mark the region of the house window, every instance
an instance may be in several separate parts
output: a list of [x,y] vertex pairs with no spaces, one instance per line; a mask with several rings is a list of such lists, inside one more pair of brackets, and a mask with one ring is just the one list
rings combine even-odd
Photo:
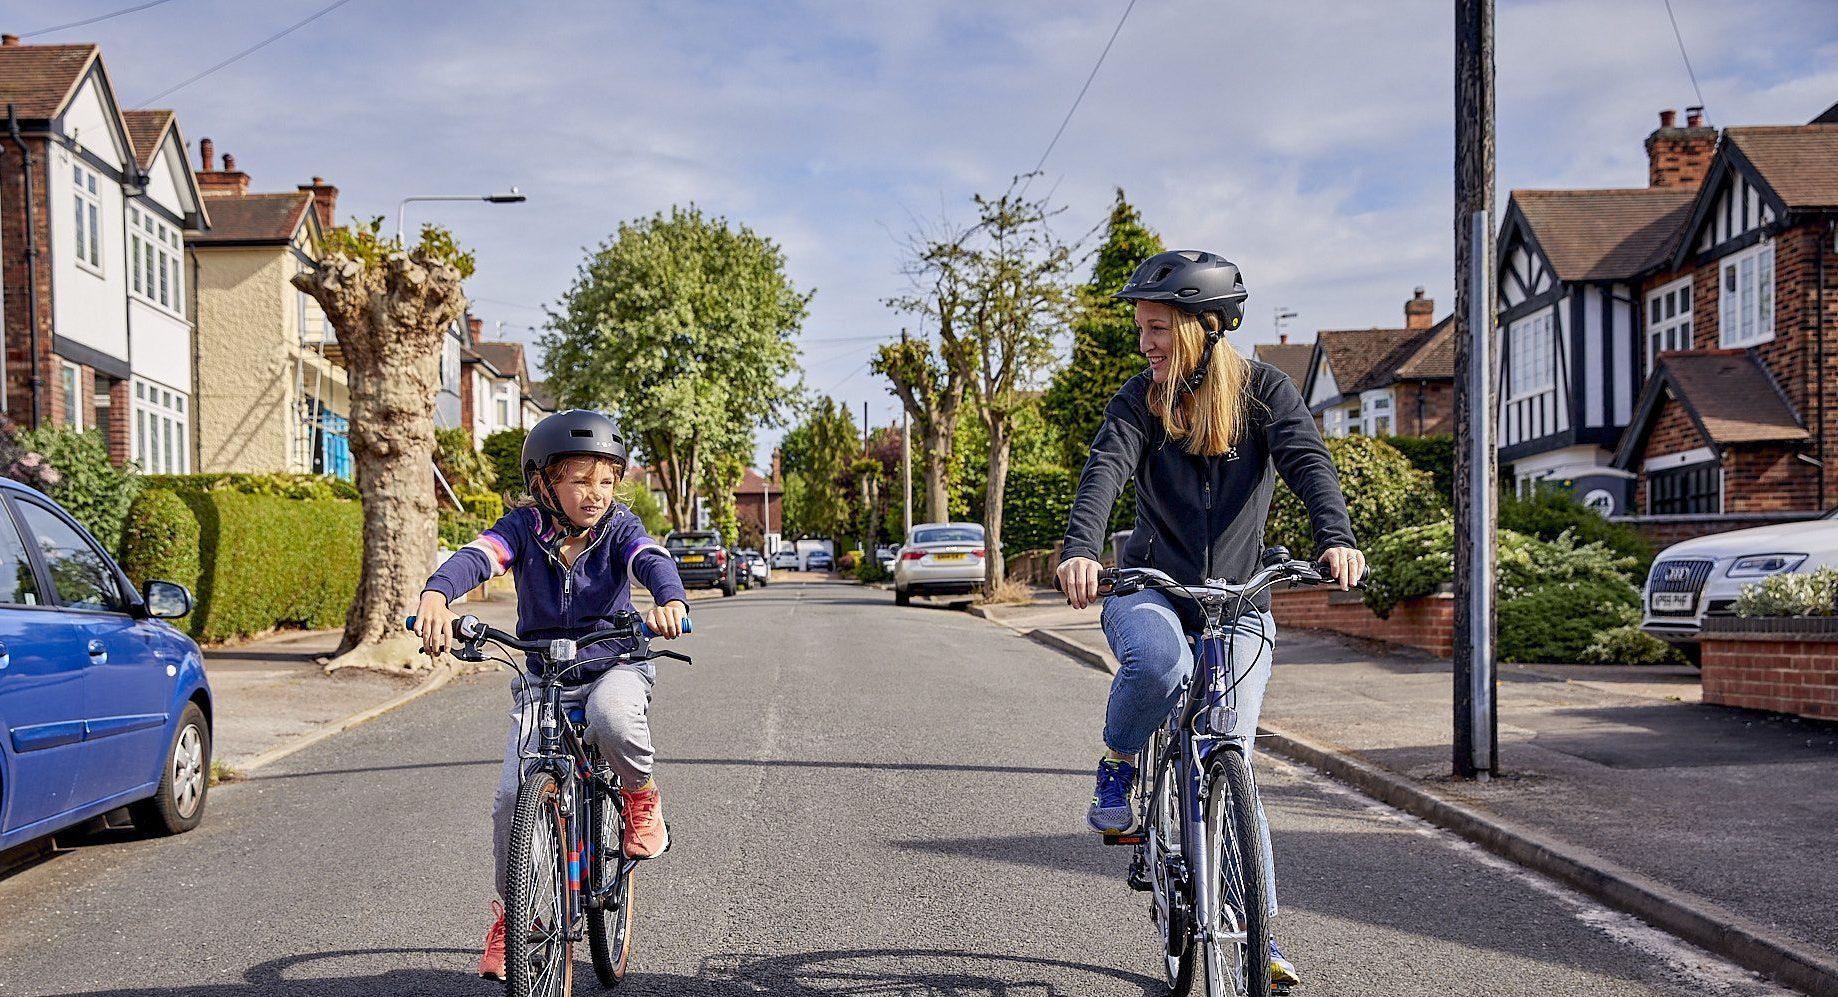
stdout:
[[75,256],[79,264],[96,273],[101,275],[100,222],[101,207],[97,175],[80,164],[73,164]]
[[507,428],[512,426],[510,390],[508,386],[497,391],[497,428]]
[[151,213],[130,204],[128,208],[130,275],[130,289],[134,295],[175,315],[182,315],[184,310],[182,267],[183,239],[178,229]]
[[1555,350],[1552,313],[1547,310],[1512,323],[1509,331],[1511,356],[1508,376],[1511,389],[1510,400],[1516,400],[1551,390],[1555,384]]
[[1701,513],[1716,513],[1720,511],[1720,468],[1717,462],[1709,461],[1690,465],[1648,473],[1648,512],[1655,515]]
[[77,365],[62,361],[60,371],[65,401],[64,412],[64,424],[73,429],[79,430],[83,429],[81,385],[81,370]]
[[1692,349],[1692,285],[1690,276],[1661,287],[1648,295],[1646,316],[1648,349],[1647,353],[1648,369],[1652,369],[1656,357],[1660,352]]
[[1769,341],[1774,338],[1774,246],[1772,242],[1762,243],[1722,261],[1719,305],[1720,327],[1720,345],[1726,348],[1745,347]]
[[138,380],[133,381],[132,457],[147,474],[180,474],[189,472],[187,401],[185,396],[150,382]]

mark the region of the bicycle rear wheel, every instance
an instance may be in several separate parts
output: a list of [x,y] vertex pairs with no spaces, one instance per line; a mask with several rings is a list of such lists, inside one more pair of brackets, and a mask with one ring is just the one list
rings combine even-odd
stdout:
[[1256,790],[1247,760],[1238,750],[1220,751],[1210,771],[1205,822],[1212,881],[1202,887],[1210,891],[1215,921],[1206,946],[1207,997],[1270,997],[1270,931],[1265,874],[1270,859],[1258,829]]
[[621,848],[622,816],[609,789],[596,782],[591,791],[594,828],[594,871],[592,882],[600,889],[613,884],[600,907],[589,906],[586,913],[587,933],[594,969],[602,985],[608,989],[616,988],[625,976],[630,953],[635,902],[635,871],[620,875],[624,864]]
[[[1195,965],[1194,948],[1191,942],[1192,910],[1182,872],[1186,866],[1182,859],[1179,772],[1172,759],[1161,755],[1159,769],[1152,775],[1144,823],[1144,855],[1150,884],[1151,916],[1162,939],[1165,974],[1172,997],[1186,997],[1193,983]],[[1161,735],[1156,736],[1143,758],[1158,758]]]
[[562,810],[560,789],[552,773],[540,771],[527,776],[519,791],[511,829],[506,888],[506,968],[508,993],[513,997],[566,997],[572,989],[572,943],[568,927],[567,826]]

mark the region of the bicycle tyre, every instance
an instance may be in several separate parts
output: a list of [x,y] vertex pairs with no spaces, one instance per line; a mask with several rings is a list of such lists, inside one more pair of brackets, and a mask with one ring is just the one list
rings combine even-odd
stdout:
[[1264,874],[1270,860],[1258,829],[1256,788],[1246,757],[1236,750],[1221,751],[1212,767],[1207,800],[1206,831],[1214,883],[1209,885],[1215,892],[1214,910],[1220,910],[1227,897],[1236,896],[1242,904],[1246,940],[1232,967],[1215,958],[1206,959],[1208,997],[1270,997],[1272,990],[1269,955],[1271,934],[1267,911],[1268,899]]
[[617,878],[617,885],[602,908],[587,908],[586,919],[589,947],[596,975],[604,988],[613,990],[621,983],[626,973],[630,954],[635,906],[635,870],[620,877],[623,860],[621,848],[621,815],[610,792],[597,784],[592,796],[596,839],[594,846],[596,870],[592,881],[600,885]]
[[[572,992],[573,952],[565,915],[568,906],[567,855],[568,828],[562,812],[560,788],[551,772],[539,771],[527,776],[520,788],[514,810],[509,847],[506,889],[506,957],[507,991],[510,997],[564,997]],[[539,945],[538,932],[548,936]]]
[[[1177,784],[1179,771],[1172,759],[1164,756],[1150,788],[1143,829],[1145,860],[1149,865],[1151,918],[1163,941],[1164,971],[1171,997],[1187,997],[1195,977],[1195,950],[1190,943],[1192,908],[1179,884],[1166,881],[1166,867],[1161,857],[1164,850],[1181,855],[1181,835]],[[1170,912],[1164,921],[1162,905]]]

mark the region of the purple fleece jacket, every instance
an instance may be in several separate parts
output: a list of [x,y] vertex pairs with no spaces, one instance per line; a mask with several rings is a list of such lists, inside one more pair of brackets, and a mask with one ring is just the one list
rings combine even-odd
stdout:
[[[507,570],[515,575],[518,603],[518,635],[522,640],[575,639],[612,626],[614,613],[632,609],[631,580],[636,578],[660,605],[671,600],[688,600],[673,557],[644,530],[643,524],[629,508],[618,504],[590,531],[588,545],[569,569],[557,552],[561,532],[534,507],[513,509],[437,568],[423,588],[452,600]],[[613,663],[596,664],[597,659],[611,659],[630,647],[621,642],[609,642],[582,650],[578,683],[590,682]]]

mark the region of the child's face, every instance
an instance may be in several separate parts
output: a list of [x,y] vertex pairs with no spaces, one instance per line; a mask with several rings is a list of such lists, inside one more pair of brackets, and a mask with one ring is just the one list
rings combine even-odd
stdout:
[[610,460],[587,458],[570,458],[555,466],[550,473],[550,481],[561,510],[576,527],[592,527],[612,504],[614,491],[622,477],[622,469]]

